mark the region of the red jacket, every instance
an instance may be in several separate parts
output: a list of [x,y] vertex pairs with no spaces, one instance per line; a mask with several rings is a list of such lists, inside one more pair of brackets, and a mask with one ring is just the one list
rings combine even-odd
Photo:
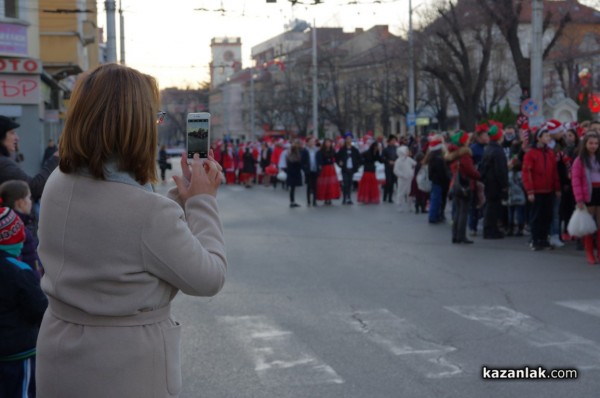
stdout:
[[476,187],[476,181],[480,179],[480,174],[474,166],[474,163],[472,157],[472,152],[468,146],[457,147],[452,145],[448,147],[449,151],[445,157],[445,160],[450,163],[450,166],[453,177],[452,182],[453,183],[460,164],[460,173],[462,178],[468,180],[471,190],[475,191]]
[[559,180],[556,160],[554,152],[549,147],[539,148],[536,147],[529,150],[525,155],[522,168],[522,181],[527,194],[532,194],[560,192],[560,184]]

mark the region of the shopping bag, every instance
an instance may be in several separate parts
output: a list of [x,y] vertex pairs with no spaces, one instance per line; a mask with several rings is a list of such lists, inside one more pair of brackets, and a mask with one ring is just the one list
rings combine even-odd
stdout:
[[287,174],[284,170],[280,170],[277,175],[277,180],[283,182],[285,182],[287,179]]
[[428,166],[426,165],[422,165],[418,172],[416,176],[416,181],[418,189],[421,191],[428,193],[431,191],[432,187],[432,183],[429,179],[428,170]]
[[580,237],[594,233],[597,229],[595,221],[591,214],[588,212],[586,206],[582,209],[576,208],[573,213],[569,221],[567,228],[568,232],[571,236]]

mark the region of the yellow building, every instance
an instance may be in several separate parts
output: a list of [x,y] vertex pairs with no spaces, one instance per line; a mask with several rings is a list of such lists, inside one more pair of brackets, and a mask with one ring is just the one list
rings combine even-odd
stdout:
[[95,0],[39,0],[39,11],[40,57],[43,63],[44,69],[50,73],[56,80],[60,81],[67,77],[95,67],[100,63],[99,33],[97,25],[97,8]]

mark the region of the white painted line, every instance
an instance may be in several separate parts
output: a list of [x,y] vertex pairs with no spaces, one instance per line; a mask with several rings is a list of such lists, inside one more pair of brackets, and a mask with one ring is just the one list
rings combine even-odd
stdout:
[[271,320],[264,316],[223,316],[216,319],[229,328],[241,343],[255,364],[255,370],[262,383],[269,386],[289,385],[343,384],[344,380],[328,365],[323,362],[307,347],[298,340],[293,333],[282,329]]
[[554,348],[560,350],[565,365],[576,365],[580,369],[600,369],[600,345],[593,341],[545,324],[527,315],[502,306],[447,306],[446,309],[468,319],[479,322],[510,336],[525,340],[529,344],[538,348]]
[[427,336],[414,325],[403,319],[398,317],[386,309],[369,311],[358,311],[344,317],[358,331],[365,334],[367,338],[396,356],[402,356],[409,366],[415,369],[429,378],[444,378],[460,375],[463,371],[461,366],[447,359],[447,355],[457,348],[434,342],[432,338]]
[[559,305],[579,311],[593,316],[600,317],[600,300],[591,299],[589,300],[563,301],[556,303]]

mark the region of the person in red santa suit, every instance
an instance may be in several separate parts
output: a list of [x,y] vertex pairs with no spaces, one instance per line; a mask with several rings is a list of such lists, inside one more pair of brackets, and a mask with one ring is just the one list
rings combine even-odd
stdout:
[[223,164],[223,168],[225,172],[226,182],[228,184],[235,184],[235,178],[236,164],[234,152],[232,143],[228,143],[226,149],[223,154],[222,160]]

